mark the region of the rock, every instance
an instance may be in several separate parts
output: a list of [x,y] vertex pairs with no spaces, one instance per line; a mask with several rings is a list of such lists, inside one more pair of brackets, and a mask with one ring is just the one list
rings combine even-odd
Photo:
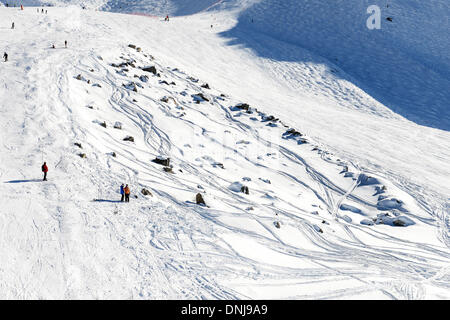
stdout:
[[249,188],[246,186],[242,186],[241,188],[241,192],[242,192],[248,195],[249,193]]
[[142,48],[138,47],[136,49],[137,52],[141,52],[142,50]]
[[85,106],[90,109],[93,109],[93,106],[89,105]]
[[270,121],[275,122],[279,120],[280,119],[273,117],[275,116],[270,115],[270,116],[263,115],[262,118],[262,122],[268,122]]
[[315,225],[314,224],[314,228],[317,232],[322,233],[323,233],[323,231],[319,226]]
[[141,190],[141,193],[146,196],[153,196],[152,194],[148,189],[144,188]]
[[107,125],[105,121],[102,123],[100,123],[101,126],[105,128],[107,127]]
[[264,183],[271,184],[271,181],[268,179],[259,178],[259,180],[263,181]]
[[127,141],[134,142],[134,138],[132,136],[128,136],[126,137],[122,140]]
[[209,85],[207,83],[202,85],[201,86],[201,87],[206,89],[210,89]]
[[250,108],[249,104],[245,103],[240,103],[235,106],[236,109],[248,111]]
[[122,127],[122,123],[120,122],[115,122],[114,127],[116,129],[120,129],[121,131]]
[[162,165],[166,167],[170,167],[170,158],[166,158],[161,156],[156,157],[153,161],[152,159],[152,162]]
[[156,66],[149,66],[151,67],[146,67],[142,68],[143,71],[153,73],[155,75],[157,75],[157,71],[155,67]]
[[170,100],[169,99],[168,97],[164,97],[159,100],[166,103]]
[[406,226],[406,222],[401,219],[396,219],[394,220],[393,221],[393,225],[395,226],[399,226],[403,227]]
[[74,143],[74,145],[78,146],[81,150],[82,148],[82,147],[81,143]]
[[84,153],[79,153],[78,155],[82,158],[87,158],[86,154]]
[[243,184],[239,182],[233,182],[233,184],[232,182],[228,188],[230,190],[237,193],[242,191],[240,190],[243,188]]
[[288,135],[295,137],[299,137],[303,136],[303,134],[299,132],[292,128],[288,130],[283,134],[283,136]]
[[203,93],[197,93],[199,94],[195,94],[191,96],[193,97],[195,102],[198,103],[205,101],[209,102],[209,99],[204,96]]
[[201,194],[199,192],[196,196],[196,204],[201,205],[199,204],[205,205],[206,205],[206,204]]
[[279,229],[281,228],[281,226],[279,222],[277,221],[275,221],[274,224],[275,227]]
[[116,157],[117,156],[115,152],[113,152],[110,154],[114,157]]
[[127,46],[134,49],[136,49],[136,45],[130,44]]
[[172,167],[163,167],[163,169],[165,172],[174,174],[173,169]]
[[135,83],[133,82],[131,82],[127,84],[123,84],[124,87],[135,92],[137,92],[137,87]]
[[386,20],[392,22],[393,20],[393,18],[391,17],[387,17]]
[[148,76],[144,75],[143,75],[139,77],[140,80],[145,83],[148,82],[148,78],[149,80]]
[[364,219],[360,221],[360,224],[369,226],[373,226],[375,224],[374,221],[373,221],[369,219]]
[[81,74],[78,74],[76,77],[77,80],[82,80],[82,78]]
[[216,162],[212,163],[213,168],[214,167],[218,167],[222,169],[225,169],[223,164],[218,162]]

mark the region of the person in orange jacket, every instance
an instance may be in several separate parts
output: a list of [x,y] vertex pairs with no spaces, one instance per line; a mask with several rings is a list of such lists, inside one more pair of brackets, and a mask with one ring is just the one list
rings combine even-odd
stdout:
[[130,192],[130,188],[128,186],[128,184],[127,184],[124,189],[125,197],[125,202],[129,202]]

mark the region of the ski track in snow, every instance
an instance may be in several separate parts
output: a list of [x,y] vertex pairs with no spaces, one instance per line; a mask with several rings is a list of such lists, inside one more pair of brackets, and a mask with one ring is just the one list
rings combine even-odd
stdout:
[[[449,295],[448,207],[439,212],[417,199],[409,189],[391,180],[385,172],[372,171],[338,158],[308,136],[303,136],[309,143],[299,144],[295,138],[281,138],[287,127],[280,121],[262,121],[263,112],[252,107],[251,113],[229,109],[241,101],[232,97],[220,98],[220,88],[203,89],[201,79],[196,83],[187,78],[196,76],[164,64],[149,44],[141,53],[126,46],[132,41],[118,31],[129,23],[128,16],[67,9],[51,8],[49,15],[37,15],[32,9],[13,14],[17,25],[14,36],[1,35],[10,53],[10,63],[1,66],[10,77],[0,77],[1,110],[5,138],[1,145],[1,163],[11,165],[0,168],[0,190],[7,195],[0,219],[0,297],[26,299],[42,298],[211,299],[285,298],[290,299],[343,299],[357,297],[392,299],[423,299]],[[387,225],[364,226],[359,220],[395,210],[380,210],[375,187],[388,186],[386,196],[403,201],[398,211],[414,221],[414,225],[401,228]],[[109,202],[118,199],[117,188],[123,182],[130,184],[134,196],[129,204]],[[160,166],[149,161],[159,155],[170,156],[174,174],[164,172]],[[133,59],[137,67],[121,73],[109,64]],[[50,164],[49,181],[41,183],[38,170],[43,159]],[[234,192],[228,188],[235,180],[249,185],[250,195]],[[54,38],[59,44],[70,35],[69,49],[49,49]],[[146,28],[158,33],[161,22],[142,18]],[[205,197],[208,207],[197,206],[192,200],[199,191]],[[153,64],[161,74],[160,78],[138,69]],[[202,92],[211,102],[194,103],[192,95]],[[133,81],[143,86],[134,92],[122,85]],[[145,186],[154,196],[146,198],[139,192]],[[124,124],[122,131],[111,127],[116,120]],[[133,74],[149,75],[147,84]],[[342,204],[357,208],[359,212],[343,210]],[[9,9],[0,9],[0,16],[10,16]],[[134,144],[122,139],[127,135],[134,136]],[[344,165],[353,176],[345,177],[342,171]],[[75,80],[78,73],[92,82]],[[160,80],[174,81],[177,85],[164,85]],[[78,158],[79,151],[88,154],[86,159]],[[161,102],[162,96],[173,97],[169,102]],[[366,184],[370,177],[377,179],[378,183]],[[83,150],[74,146],[75,141],[83,144]],[[274,226],[275,220],[281,223],[280,230]],[[106,120],[107,129],[98,125]],[[224,169],[218,168],[216,162],[223,163]]]

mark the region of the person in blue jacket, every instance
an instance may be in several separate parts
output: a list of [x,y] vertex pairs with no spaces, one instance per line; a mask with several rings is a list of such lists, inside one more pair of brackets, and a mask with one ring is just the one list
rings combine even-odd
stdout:
[[120,187],[121,198],[121,202],[124,202],[124,193],[125,195],[124,189],[124,185],[123,183]]

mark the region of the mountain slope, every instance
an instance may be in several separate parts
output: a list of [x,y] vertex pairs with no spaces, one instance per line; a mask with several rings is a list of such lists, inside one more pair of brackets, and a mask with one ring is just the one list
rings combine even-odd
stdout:
[[[283,63],[263,59],[245,47],[229,46],[222,33],[234,27],[235,12],[218,12],[174,19],[168,24],[155,19],[70,8],[51,8],[48,14],[1,8],[1,21],[16,21],[16,30],[6,30],[0,36],[11,61],[1,64],[0,91],[3,135],[0,144],[0,192],[6,196],[1,210],[0,295],[6,298],[119,298],[146,299],[325,298],[392,298],[396,299],[447,298],[448,294],[448,220],[433,209],[443,204],[438,198],[428,202],[419,201],[418,189],[408,189],[380,167],[363,167],[359,161],[370,148],[349,148],[361,157],[346,161],[348,148],[333,154],[313,135],[321,129],[331,135],[334,129],[315,122],[326,110],[337,117],[338,111],[317,85],[314,97],[301,92],[295,95],[288,80],[281,82],[278,73],[269,70],[286,70],[297,76],[300,67],[311,68],[310,81],[317,81],[321,66]],[[117,203],[119,184],[128,182],[133,190],[130,204]],[[341,88],[354,90],[355,95],[347,95],[349,105],[359,100],[376,103],[347,82]],[[170,157],[173,174],[151,160],[159,156]],[[39,170],[43,160],[50,164],[49,181],[42,184]],[[312,103],[308,113],[295,117],[294,103]],[[201,193],[209,207],[195,205],[195,194]],[[364,113],[348,111],[348,117],[365,122]],[[406,124],[395,116],[386,120],[388,124]],[[154,65],[160,77],[142,69]],[[141,195],[141,188],[148,188],[154,196]],[[423,182],[423,189],[434,190],[432,185]],[[128,47],[129,43],[142,47],[141,51]],[[241,192],[241,186],[249,187],[249,195]],[[60,48],[67,38],[70,48]],[[134,137],[134,142],[122,140],[128,136]],[[251,102],[248,109],[240,102]],[[337,90],[335,98],[345,96]],[[118,121],[123,129],[113,128]]]

